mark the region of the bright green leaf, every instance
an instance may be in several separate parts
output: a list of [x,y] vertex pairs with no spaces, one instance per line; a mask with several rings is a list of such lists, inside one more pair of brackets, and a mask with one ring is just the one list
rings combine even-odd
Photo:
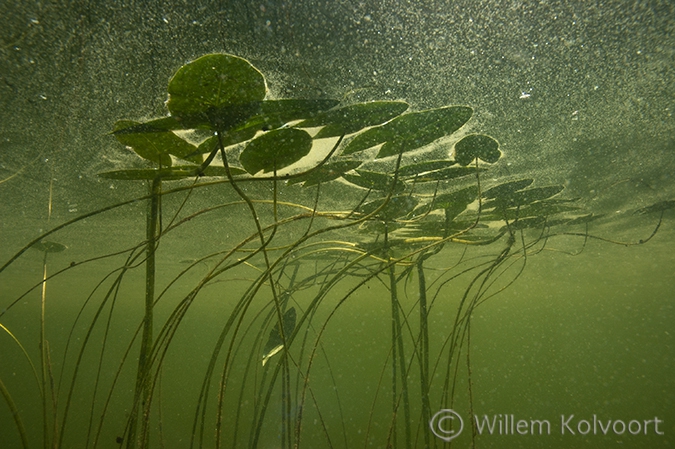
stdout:
[[377,102],[362,103],[350,105],[326,111],[316,115],[315,117],[305,120],[295,126],[307,128],[322,126],[324,127],[314,138],[325,138],[339,136],[353,133],[365,128],[383,123],[401,114],[408,108],[408,104],[402,101],[375,101]]
[[138,122],[126,120],[117,121],[114,128],[115,136],[121,143],[130,147],[140,156],[145,159],[158,163],[163,166],[171,166],[171,161],[170,154],[179,158],[185,158],[196,152],[196,147],[169,131],[133,133],[127,133],[119,132],[130,127],[137,127]]
[[478,158],[488,163],[493,163],[497,161],[501,155],[498,142],[490,136],[476,134],[472,134],[463,138],[455,144],[454,158],[461,166],[466,166],[474,160]]
[[240,156],[240,161],[245,170],[251,174],[255,174],[261,170],[268,172],[282,169],[296,162],[308,154],[312,146],[312,138],[305,131],[293,128],[284,128],[276,130],[270,131],[251,141],[242,152]]
[[508,196],[512,194],[513,192],[521,190],[527,187],[533,183],[534,179],[524,179],[520,180],[511,181],[498,185],[487,190],[483,192],[483,197],[489,199]]
[[167,106],[172,115],[177,117],[186,128],[206,128],[223,131],[235,127],[260,111],[262,101],[266,94],[266,87],[263,75],[246,60],[232,55],[222,54],[210,54],[201,57],[181,67],[171,79],[168,86],[169,98]]
[[403,196],[392,196],[386,204],[384,203],[386,199],[380,199],[363,204],[357,211],[365,215],[369,215],[377,211],[375,218],[384,221],[390,221],[407,216],[415,208],[418,203],[418,199],[409,195],[405,195]]
[[368,130],[356,136],[345,148],[342,154],[350,154],[383,144],[376,158],[382,158],[417,149],[432,142],[437,139],[452,134],[465,124],[470,118],[472,114],[472,108],[460,106],[452,106],[405,114],[400,116],[382,125]]
[[[347,173],[343,175],[343,179],[344,179],[351,183],[364,188],[380,191],[387,191],[391,189],[394,179],[393,177],[387,174],[380,173],[362,170],[355,170],[359,175],[353,175]],[[405,184],[399,179],[394,190],[395,194],[405,189]]]
[[288,185],[304,182],[303,187],[306,187],[334,180],[342,176],[347,172],[356,168],[363,163],[360,161],[340,161],[327,163],[320,167],[311,171],[305,175],[291,178],[287,181]]

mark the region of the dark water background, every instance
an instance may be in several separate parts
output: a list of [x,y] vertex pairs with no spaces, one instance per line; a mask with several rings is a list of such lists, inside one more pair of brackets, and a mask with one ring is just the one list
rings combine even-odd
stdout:
[[[208,52],[228,52],[248,59],[265,74],[273,98],[404,99],[418,109],[463,103],[476,109],[470,126],[497,138],[504,156],[489,172],[488,184],[523,176],[535,177],[537,185],[563,184],[566,198],[578,197],[594,213],[611,215],[594,232],[617,241],[634,242],[649,237],[659,217],[631,216],[631,210],[675,197],[675,104],[675,7],[670,1],[554,1],[533,3],[510,1],[419,2],[293,1],[183,2],[78,2],[4,2],[0,11],[0,263],[41,233],[83,213],[146,193],[142,185],[99,179],[97,173],[130,165],[134,158],[107,133],[118,118],[143,119],[165,115],[166,81],[183,64]],[[675,254],[675,220],[671,209],[656,236],[645,245],[629,247],[591,240],[579,256],[549,250],[577,251],[583,246],[581,238],[563,238],[527,261],[526,269],[512,286],[478,308],[471,323],[472,408],[477,415],[513,414],[518,419],[549,419],[552,435],[480,435],[476,447],[557,447],[630,448],[672,447],[675,430]],[[339,309],[322,339],[331,365],[318,362],[311,377],[319,399],[327,404],[322,418],[336,431],[333,447],[362,447],[366,431],[377,448],[387,436],[392,411],[386,381],[390,339],[388,291],[374,284]],[[172,346],[162,384],[165,447],[188,447],[196,393],[215,338],[245,283],[229,281],[207,287]],[[49,257],[55,270],[97,254],[143,241],[145,204],[137,204],[72,226],[57,235],[69,250]],[[243,234],[236,214],[222,212],[197,221],[168,238],[159,273],[159,285],[181,272],[183,260],[197,258],[215,245],[235,241]],[[51,347],[62,351],[76,314],[98,281],[121,260],[90,264],[49,284],[48,334]],[[15,398],[27,426],[39,435],[41,410],[30,368],[6,334],[0,335],[0,376]],[[663,420],[662,435],[560,435],[560,415],[582,419]],[[0,275],[0,311],[41,280],[42,254],[28,253]],[[0,318],[37,361],[39,322],[38,288]],[[461,281],[438,298],[430,321],[431,353],[441,357],[441,342],[449,334],[459,293],[467,285]],[[120,297],[114,329],[122,334],[135,331],[141,310],[143,270],[136,270]],[[328,447],[314,412],[306,407],[306,447]],[[0,441],[20,448],[8,407],[0,403]],[[81,399],[90,396],[98,353],[92,349],[83,365]],[[278,447],[279,425],[273,422],[260,439],[260,447]],[[458,411],[468,417],[466,384],[459,384]],[[99,447],[116,447],[113,425],[105,430]],[[127,402],[112,402],[110,414],[122,423]],[[434,264],[447,267],[459,256],[450,248]],[[133,393],[133,373],[130,365],[119,388]],[[70,428],[86,427],[88,416],[72,414]],[[106,356],[113,360],[127,348],[112,343]],[[208,263],[185,279],[192,286],[208,268]],[[216,200],[206,194],[195,199],[195,210]],[[179,288],[158,313],[160,318],[180,296]],[[468,428],[453,447],[469,447]],[[331,297],[315,321],[321,323],[331,309]],[[234,370],[232,384],[242,383],[246,375]],[[403,305],[412,311],[416,300],[411,292]],[[446,406],[432,394],[432,411]],[[46,220],[52,183],[52,217]],[[239,431],[248,436],[250,423],[242,422]],[[31,447],[40,447],[40,437],[31,437]],[[64,362],[54,355],[55,373]]]

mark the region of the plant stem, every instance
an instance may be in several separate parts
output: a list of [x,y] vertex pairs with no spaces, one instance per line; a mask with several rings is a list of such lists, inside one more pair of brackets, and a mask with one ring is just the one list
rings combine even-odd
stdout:
[[[392,346],[393,360],[392,377],[393,409],[394,417],[396,416],[398,405],[396,382],[396,377],[397,371],[396,364],[399,363],[401,382],[401,392],[403,400],[405,425],[406,448],[411,448],[411,432],[410,411],[407,381],[407,374],[401,328],[399,309],[399,302],[397,292],[397,284],[395,270],[396,264],[390,264],[388,269],[390,282],[390,290],[392,313]],[[388,235],[386,223],[385,224],[385,246],[386,256],[389,257],[388,248]],[[396,425],[396,418],[394,418],[393,447],[397,446]]]
[[[419,259],[417,264],[419,297],[420,321],[420,350],[418,350],[420,367],[420,379],[422,406],[422,419],[424,425],[430,421],[429,382],[429,343],[427,302],[426,293],[426,281],[423,263],[427,256],[423,255]],[[429,432],[424,432],[425,440],[425,447],[430,447],[430,436]]]
[[152,389],[150,384],[150,378],[149,374],[150,368],[149,364],[153,342],[153,310],[155,291],[155,255],[158,230],[159,204],[161,193],[161,178],[157,177],[151,182],[151,194],[146,223],[146,238],[147,242],[146,253],[146,274],[145,297],[145,307],[141,345],[134,398],[134,403],[127,442],[127,449],[136,448],[136,436],[138,425],[138,411],[142,409],[140,447],[145,448],[148,444],[148,424],[149,414],[147,408],[150,402]]

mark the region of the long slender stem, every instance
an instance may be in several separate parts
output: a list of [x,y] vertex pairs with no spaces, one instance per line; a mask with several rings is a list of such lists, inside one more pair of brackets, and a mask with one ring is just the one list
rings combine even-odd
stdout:
[[[390,264],[388,267],[392,313],[392,352],[393,356],[392,365],[392,385],[394,422],[393,436],[393,445],[395,448],[397,444],[396,425],[396,417],[398,405],[397,390],[396,382],[397,372],[396,364],[399,363],[399,367],[401,380],[401,392],[403,400],[405,424],[406,449],[411,447],[411,431],[409,399],[407,383],[407,373],[400,319],[396,277],[395,270],[395,264]],[[388,235],[386,223],[385,224],[385,250],[388,258]]]
[[[420,323],[420,350],[418,351],[420,368],[420,381],[422,405],[422,414],[423,424],[429,423],[430,419],[429,382],[429,344],[428,321],[428,313],[426,293],[426,279],[423,264],[426,257],[422,254],[417,264],[419,299]],[[424,432],[425,442],[425,447],[430,447],[430,436],[429,432]]]
[[143,329],[134,397],[134,403],[127,442],[128,449],[136,447],[137,442],[138,418],[138,411],[142,410],[140,447],[144,448],[148,446],[149,435],[147,430],[149,415],[147,406],[150,402],[152,389],[150,385],[149,366],[150,357],[153,344],[153,313],[155,290],[155,258],[159,216],[159,204],[161,193],[161,180],[158,176],[151,183],[151,194],[146,223],[146,238],[147,242],[146,255],[145,310],[144,314]]

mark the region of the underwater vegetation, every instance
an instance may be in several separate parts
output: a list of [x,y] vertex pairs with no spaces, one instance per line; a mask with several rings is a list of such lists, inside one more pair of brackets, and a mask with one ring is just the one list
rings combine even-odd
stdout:
[[[496,140],[469,127],[473,109],[456,105],[418,111],[402,100],[344,104],[328,99],[269,99],[264,75],[242,57],[209,53],[181,67],[168,82],[167,116],[144,121],[118,120],[110,135],[138,155],[138,165],[100,173],[103,179],[147,186],[147,194],[84,214],[37,236],[0,267],[0,276],[8,277],[12,267],[31,253],[43,253],[39,277],[28,279],[0,312],[2,334],[19,356],[9,362],[30,373],[26,378],[41,413],[30,417],[5,379],[0,378],[0,389],[22,447],[75,447],[263,447],[262,441],[274,441],[279,447],[436,447],[442,445],[427,428],[434,411],[460,400],[472,403],[470,351],[471,317],[475,309],[515,283],[531,257],[544,250],[553,238],[575,239],[579,253],[590,238],[626,245],[647,243],[658,231],[665,211],[675,206],[670,199],[633,212],[656,217],[652,235],[636,242],[620,242],[590,233],[592,224],[605,218],[583,208],[578,198],[566,198],[562,185],[539,185],[535,179],[487,180],[486,172],[503,157]],[[363,434],[353,435],[347,428],[334,362],[332,325],[371,289],[388,302],[386,314],[378,318],[388,331],[378,333],[380,376],[361,389],[369,405]],[[88,220],[123,212],[143,204],[143,235],[133,244],[96,248],[94,254],[51,265],[57,254],[75,250],[59,242]],[[52,299],[51,286],[92,275],[100,272],[91,288],[71,292],[70,302],[78,306],[66,324],[50,322],[48,309],[60,307]],[[6,324],[16,308],[39,297],[39,355]],[[211,340],[185,345],[194,329],[192,309],[211,305],[216,288],[221,302],[209,314],[218,316]],[[434,331],[432,315],[443,309],[450,317],[449,332]],[[68,337],[56,344],[47,337],[55,324]],[[175,252],[183,249],[192,257],[175,270]],[[180,416],[167,398],[180,396]],[[172,382],[172,377],[190,376],[188,385]],[[180,444],[165,441],[177,432],[182,435]]]

